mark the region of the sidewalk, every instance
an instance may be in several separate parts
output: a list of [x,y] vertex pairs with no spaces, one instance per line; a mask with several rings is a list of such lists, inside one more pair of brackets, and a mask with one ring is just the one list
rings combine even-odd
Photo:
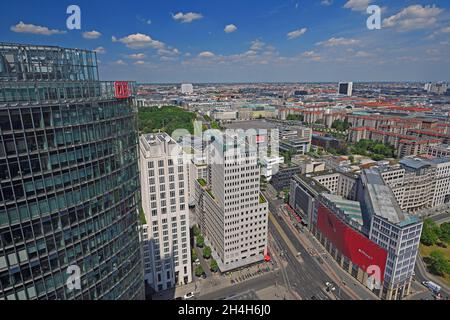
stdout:
[[[204,295],[226,288],[233,286],[236,283],[240,283],[265,275],[274,271],[274,267],[270,264],[262,263],[233,272],[231,271],[229,275],[213,274],[205,279],[198,279],[186,285],[180,286],[173,289],[158,293],[152,296],[152,300],[166,300],[173,299],[177,297],[181,297],[190,292],[194,292],[195,296]],[[268,266],[270,270],[262,272],[263,268],[265,271]]]

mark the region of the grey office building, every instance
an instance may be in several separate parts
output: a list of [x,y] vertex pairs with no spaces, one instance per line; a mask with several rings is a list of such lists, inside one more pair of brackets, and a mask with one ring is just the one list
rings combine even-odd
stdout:
[[[143,269],[139,241],[137,208],[139,201],[139,184],[136,123],[132,107],[133,83],[99,81],[95,53],[77,49],[0,43],[0,296],[0,300],[31,299],[108,299],[142,299],[144,295]],[[79,268],[80,286],[71,287],[66,285],[69,276],[78,274],[67,272],[69,267]]]

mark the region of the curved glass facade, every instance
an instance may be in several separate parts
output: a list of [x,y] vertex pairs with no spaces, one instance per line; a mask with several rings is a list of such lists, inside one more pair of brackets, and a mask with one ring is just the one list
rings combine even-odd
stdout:
[[[144,299],[143,270],[139,242],[138,220],[139,184],[136,123],[131,104],[131,98],[117,99],[112,95],[106,96],[100,91],[70,99],[55,96],[31,102],[14,97],[21,97],[20,91],[13,88],[16,83],[18,88],[34,82],[29,79],[19,80],[10,73],[6,79],[0,77],[0,94],[8,87],[10,99],[0,102],[0,299]],[[52,47],[48,50],[43,46],[44,53],[18,45],[0,45],[0,53],[8,62],[19,61],[17,54],[27,51],[29,55],[45,56],[49,50],[52,57],[69,53],[73,59],[71,63],[77,66],[84,64],[72,57],[84,58],[83,50],[80,55],[74,50]],[[80,267],[80,288],[75,288],[65,285],[71,274],[67,272],[70,265]],[[67,80],[38,82],[40,87],[56,88],[67,87]],[[101,84],[94,77],[84,82],[77,79],[68,83],[72,86],[91,84]],[[24,70],[16,65],[2,70]],[[60,70],[75,70],[70,66],[63,66]],[[96,68],[86,75],[97,73]],[[43,68],[39,72],[51,70]]]

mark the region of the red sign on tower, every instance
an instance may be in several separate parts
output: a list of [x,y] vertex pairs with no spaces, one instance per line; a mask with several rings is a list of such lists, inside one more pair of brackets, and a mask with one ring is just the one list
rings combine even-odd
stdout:
[[115,97],[118,99],[125,99],[130,97],[131,95],[128,82],[124,81],[118,81],[114,83],[115,91]]

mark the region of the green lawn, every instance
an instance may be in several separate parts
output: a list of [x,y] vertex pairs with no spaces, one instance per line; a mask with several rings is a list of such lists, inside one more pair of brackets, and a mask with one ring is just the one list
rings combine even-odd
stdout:
[[[436,245],[430,246],[426,246],[422,244],[420,244],[420,248],[419,248],[421,256],[424,258],[429,257],[430,253],[434,251],[438,251],[444,254],[447,259],[450,260],[450,246],[447,246],[447,248],[443,248]],[[450,276],[446,275],[445,277],[438,277],[440,278],[448,284],[450,285]],[[433,275],[437,277],[439,276]]]

